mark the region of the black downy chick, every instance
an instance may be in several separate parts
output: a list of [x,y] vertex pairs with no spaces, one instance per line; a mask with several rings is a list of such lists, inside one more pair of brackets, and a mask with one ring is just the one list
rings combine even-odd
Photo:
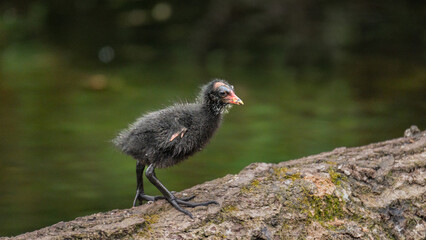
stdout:
[[[183,104],[177,104],[161,110],[149,113],[137,119],[135,123],[131,124],[128,129],[123,130],[113,141],[116,146],[125,153],[131,156],[137,160],[136,170],[137,176],[137,190],[133,205],[135,207],[138,201],[141,205],[143,200],[148,201],[155,201],[159,199],[166,199],[173,207],[192,218],[192,214],[180,206],[194,207],[199,206],[206,206],[210,204],[219,204],[215,201],[211,201],[198,203],[188,202],[196,196],[181,199],[175,197],[157,178],[155,174],[155,168],[164,168],[172,166],[178,163],[199,151],[206,145],[220,124],[223,115],[230,106],[230,104],[243,105],[241,99],[236,96],[234,92],[234,87],[225,81],[217,79],[210,82],[202,87],[200,94],[195,103]],[[146,176],[151,183],[164,195],[162,196],[149,196],[144,193],[143,184],[143,171],[147,164]]]

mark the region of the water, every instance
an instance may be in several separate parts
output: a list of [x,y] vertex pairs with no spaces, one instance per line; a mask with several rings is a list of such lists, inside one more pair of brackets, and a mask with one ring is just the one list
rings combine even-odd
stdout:
[[[84,215],[119,208],[131,208],[135,190],[135,161],[115,150],[109,142],[113,137],[142,113],[164,107],[176,101],[192,101],[198,93],[198,87],[207,81],[195,66],[187,63],[171,65],[135,65],[104,68],[95,67],[85,68],[70,62],[54,49],[37,45],[22,45],[6,49],[2,54],[0,76],[0,236],[18,234]],[[343,146],[351,147],[402,136],[404,129],[415,123],[423,130],[426,124],[424,99],[420,90],[406,87],[419,82],[403,82],[396,92],[387,83],[377,84],[373,90],[366,82],[357,82],[357,76],[349,76],[349,72],[333,74],[325,80],[314,71],[308,71],[302,79],[288,70],[277,67],[260,69],[241,68],[226,70],[218,65],[211,65],[209,71],[212,76],[224,77],[235,86],[236,92],[244,101],[245,106],[235,106],[225,117],[224,123],[211,142],[204,150],[177,166],[157,171],[157,175],[170,190],[180,191],[202,182],[238,172],[252,162],[280,162],[330,150]],[[158,194],[157,190],[145,181],[148,194]]]

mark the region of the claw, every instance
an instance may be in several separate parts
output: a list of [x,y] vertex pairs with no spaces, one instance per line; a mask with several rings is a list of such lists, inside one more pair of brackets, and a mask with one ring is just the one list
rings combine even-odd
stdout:
[[139,205],[142,205],[143,201],[152,202],[154,202],[158,200],[165,199],[165,197],[163,196],[152,196],[144,194],[137,192],[135,198],[133,202],[133,207],[136,207],[137,203],[137,201],[139,201]]
[[176,209],[181,212],[187,215],[192,219],[193,219],[193,218],[192,214],[188,211],[182,208],[178,203],[178,201],[181,201],[177,199],[172,199],[168,201],[170,202],[170,204]]

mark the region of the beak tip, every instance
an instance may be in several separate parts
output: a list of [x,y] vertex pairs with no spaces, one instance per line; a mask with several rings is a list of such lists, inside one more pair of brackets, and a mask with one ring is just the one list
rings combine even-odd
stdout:
[[234,94],[233,95],[231,98],[226,99],[226,103],[228,103],[236,105],[244,105],[244,103],[239,97]]

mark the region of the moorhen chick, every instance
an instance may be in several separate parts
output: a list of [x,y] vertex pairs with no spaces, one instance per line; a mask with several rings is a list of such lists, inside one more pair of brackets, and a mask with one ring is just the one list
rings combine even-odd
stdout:
[[[200,94],[195,103],[183,104],[176,104],[167,108],[144,115],[138,119],[126,129],[121,132],[113,141],[113,142],[120,150],[136,159],[137,189],[133,205],[135,207],[138,201],[141,205],[143,200],[148,201],[155,201],[159,199],[166,199],[173,207],[192,218],[192,214],[180,206],[194,207],[199,206],[206,206],[210,204],[219,204],[215,201],[211,201],[196,203],[188,202],[196,196],[185,198],[176,198],[157,178],[155,174],[155,168],[164,168],[172,166],[178,163],[199,151],[206,145],[220,124],[223,115],[231,104],[243,105],[242,100],[235,95],[233,86],[223,80],[216,79],[203,86],[201,90]],[[143,172],[146,165],[148,166],[145,174],[149,181],[161,192],[163,196],[151,196],[145,194],[143,186]]]

